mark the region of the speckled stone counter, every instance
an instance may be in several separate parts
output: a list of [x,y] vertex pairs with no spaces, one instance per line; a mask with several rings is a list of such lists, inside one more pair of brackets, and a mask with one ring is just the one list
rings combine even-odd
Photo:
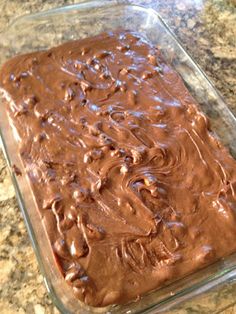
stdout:
[[[236,114],[236,0],[145,0],[139,1],[134,2],[156,9],[166,21],[183,44],[186,49],[206,72],[215,85],[222,94],[232,111]],[[58,313],[48,296],[43,282],[43,278],[39,271],[36,259],[19,209],[14,194],[14,190],[9,177],[3,155],[0,150],[0,313],[5,314],[9,313],[31,314]],[[182,314],[187,313],[213,313],[221,311],[225,314],[236,313],[236,306],[232,305],[236,302],[236,283],[229,287],[226,286],[203,295],[190,302],[182,304],[170,313]],[[51,0],[47,1],[41,0],[0,0],[0,30],[3,31],[11,19],[20,15],[47,9],[58,6],[71,4],[75,1],[59,0]]]

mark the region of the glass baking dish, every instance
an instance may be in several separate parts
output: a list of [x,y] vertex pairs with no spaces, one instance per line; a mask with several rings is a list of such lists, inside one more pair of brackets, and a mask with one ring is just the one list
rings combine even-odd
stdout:
[[[14,21],[1,36],[2,47],[0,55],[0,63],[17,54],[50,48],[66,41],[91,36],[102,32],[120,28],[138,31],[161,49],[163,56],[176,70],[180,74],[189,90],[211,121],[211,128],[221,140],[229,149],[232,155],[236,158],[236,120],[221,97],[213,87],[205,75],[185,51],[158,14],[153,10],[121,1],[87,1],[82,3],[22,17]],[[123,306],[114,306],[107,308],[93,308],[83,304],[75,298],[70,287],[65,282],[57,267],[50,245],[43,226],[40,222],[40,218],[28,180],[24,172],[22,176],[16,176],[13,170],[13,165],[19,165],[23,169],[21,161],[16,151],[17,144],[8,120],[3,102],[0,107],[0,121],[2,145],[10,170],[17,197],[44,279],[45,283],[54,303],[62,313],[152,313],[161,312],[174,307],[179,303],[190,299],[195,296],[235,280],[236,276],[236,253],[210,266],[147,295],[137,302],[133,302]]]

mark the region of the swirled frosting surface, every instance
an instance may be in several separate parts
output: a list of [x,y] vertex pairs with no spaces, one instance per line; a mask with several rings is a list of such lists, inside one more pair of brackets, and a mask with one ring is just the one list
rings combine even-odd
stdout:
[[202,267],[236,250],[236,162],[208,129],[208,122],[185,87],[180,76],[163,60],[159,50],[136,33],[125,31],[102,33],[95,37],[66,43],[50,50],[18,56],[5,63],[0,72],[0,86],[6,98],[6,106],[19,145],[18,149],[30,181],[36,201],[62,274],[79,299],[90,305],[103,306],[110,304],[121,304],[138,298],[146,292],[162,286],[165,282],[177,279]]

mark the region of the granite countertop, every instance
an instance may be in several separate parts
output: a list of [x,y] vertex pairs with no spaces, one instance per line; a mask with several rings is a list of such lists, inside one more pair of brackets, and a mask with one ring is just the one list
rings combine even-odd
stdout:
[[[204,70],[224,97],[232,111],[236,114],[236,0],[141,0],[136,2],[158,10],[188,51]],[[1,150],[0,151],[0,310],[1,314],[27,313],[34,314],[58,313],[47,294],[46,289],[43,283],[43,278],[39,271],[36,259],[19,209],[16,202],[14,191]],[[199,297],[193,301],[181,305],[170,313],[212,313],[224,309],[223,314],[236,313],[236,306],[232,306],[236,301],[236,283],[230,287],[226,286]],[[11,19],[22,14],[44,10],[57,6],[72,4],[80,1],[60,0],[10,0],[0,0],[0,30],[4,30]]]

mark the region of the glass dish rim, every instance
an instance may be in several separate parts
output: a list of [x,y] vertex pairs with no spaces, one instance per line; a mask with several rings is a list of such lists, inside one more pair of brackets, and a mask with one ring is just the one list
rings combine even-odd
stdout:
[[[224,108],[231,117],[231,118],[235,120],[235,116],[225,103],[223,98],[214,85],[198,64],[184,48],[179,40],[157,11],[151,8],[138,4],[126,1],[106,0],[102,2],[98,0],[86,0],[79,3],[58,7],[43,11],[41,11],[31,14],[26,14],[18,17],[7,25],[7,30],[1,32],[3,35],[16,25],[24,21],[28,21],[59,14],[64,14],[72,10],[76,10],[76,11],[89,9],[97,7],[101,8],[109,6],[110,7],[121,6],[134,7],[156,15],[161,24],[164,26],[182,51],[198,69],[199,73],[204,76],[205,79],[214,90],[219,98],[224,103]],[[48,292],[53,302],[62,313],[69,313],[55,291],[53,285],[47,277],[42,261],[37,239],[22,198],[20,189],[16,179],[15,173],[12,171],[10,158],[8,152],[7,146],[4,139],[1,129],[0,130],[0,141],[2,145],[2,149],[10,172],[12,182],[15,190],[17,201],[21,210],[24,220],[36,257]],[[219,274],[209,276],[208,278],[194,284],[190,287],[185,288],[175,293],[174,296],[168,296],[156,304],[147,307],[143,310],[135,312],[138,313],[148,313],[149,311],[166,304],[171,301],[174,301],[180,297],[189,294],[193,292],[197,293],[198,289],[204,289],[208,290],[209,285],[215,286],[218,280],[222,282],[227,279],[230,278],[236,274],[236,264]]]

